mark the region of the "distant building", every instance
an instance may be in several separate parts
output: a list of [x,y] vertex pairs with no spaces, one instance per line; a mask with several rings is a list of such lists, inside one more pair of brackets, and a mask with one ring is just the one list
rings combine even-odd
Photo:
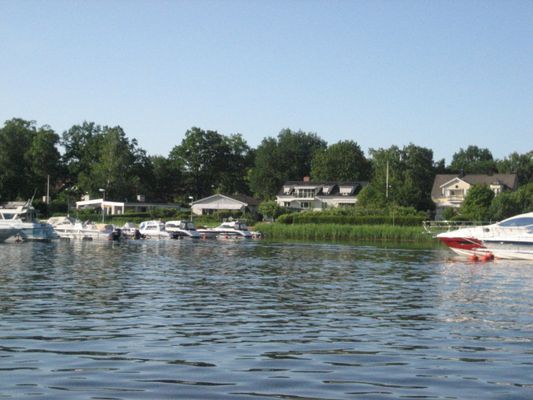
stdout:
[[211,214],[218,211],[235,211],[255,213],[257,212],[257,208],[259,204],[259,200],[245,195],[230,195],[216,194],[192,202],[191,207],[192,213],[196,215],[204,215]]
[[496,196],[504,191],[512,191],[516,190],[518,181],[516,174],[498,174],[488,175],[476,174],[466,175],[438,174],[435,178],[431,194],[431,197],[436,206],[436,219],[442,219],[442,213],[447,208],[459,208],[464,200],[469,190],[473,185],[480,184],[486,185],[492,189]]
[[307,177],[302,181],[289,181],[285,183],[276,197],[276,202],[280,206],[295,210],[321,210],[329,208],[353,206],[357,203],[357,195],[362,188],[367,185],[367,182],[312,182]]
[[127,211],[134,212],[146,212],[155,209],[174,209],[179,211],[188,210],[184,208],[179,204],[171,203],[149,203],[144,201],[144,196],[139,196],[138,199],[143,201],[131,202],[120,202],[105,200],[103,198],[93,199],[86,195],[83,200],[76,202],[76,209],[98,209],[103,210],[106,215],[118,215],[123,214]]

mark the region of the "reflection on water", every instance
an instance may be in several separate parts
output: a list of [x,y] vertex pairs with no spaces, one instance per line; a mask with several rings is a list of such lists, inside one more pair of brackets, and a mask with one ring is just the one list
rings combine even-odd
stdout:
[[469,263],[454,259],[446,250],[401,249],[360,246],[294,243],[185,241],[141,241],[125,243],[58,242],[0,245],[0,399],[29,397],[53,399],[270,398],[301,399],[479,398],[490,399],[532,398],[533,394],[532,331],[533,281],[530,264],[518,262]]

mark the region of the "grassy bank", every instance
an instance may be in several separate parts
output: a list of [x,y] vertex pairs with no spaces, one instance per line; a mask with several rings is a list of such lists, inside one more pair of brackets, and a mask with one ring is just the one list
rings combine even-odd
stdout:
[[366,225],[313,224],[299,224],[291,225],[275,223],[260,223],[255,226],[255,229],[261,231],[267,238],[274,239],[289,239],[319,241],[385,241],[408,242],[423,242],[432,243],[436,240],[424,232],[421,226]]

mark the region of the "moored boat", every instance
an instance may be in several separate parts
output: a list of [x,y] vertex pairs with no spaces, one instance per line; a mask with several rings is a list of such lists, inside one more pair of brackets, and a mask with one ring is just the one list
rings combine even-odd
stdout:
[[36,217],[36,212],[30,201],[25,202],[9,202],[0,204],[0,242],[14,237],[18,240],[27,241],[47,241],[58,238],[53,228],[50,224],[38,221]]
[[218,226],[214,228],[202,229],[198,229],[198,232],[200,235],[204,235],[208,237],[218,237],[222,238],[229,235],[236,236],[244,238],[252,238],[252,235],[245,223],[238,221],[227,221]]
[[174,233],[178,237],[187,237],[196,239],[201,237],[197,230],[193,222],[189,221],[183,221],[179,220],[177,221],[167,221],[165,224],[165,230],[170,233]]
[[156,220],[152,220],[148,221],[143,221],[139,226],[139,231],[142,236],[147,239],[169,239],[177,237],[173,233],[165,231],[165,225],[162,221]]
[[533,259],[533,212],[512,216],[511,217],[494,224],[459,229],[452,231],[439,234],[436,237],[453,251],[460,255],[471,256],[485,256],[490,255],[496,258],[511,259]]
[[113,225],[107,224],[96,224],[89,221],[84,222],[66,216],[62,217],[53,217],[48,220],[48,223],[52,225],[59,238],[71,240],[119,240],[121,235],[120,231],[116,230]]

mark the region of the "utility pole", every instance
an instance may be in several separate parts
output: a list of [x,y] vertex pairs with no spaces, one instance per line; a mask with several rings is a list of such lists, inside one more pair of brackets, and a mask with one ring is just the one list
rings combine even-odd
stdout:
[[389,162],[387,159],[386,166],[386,197],[388,200],[389,194]]

